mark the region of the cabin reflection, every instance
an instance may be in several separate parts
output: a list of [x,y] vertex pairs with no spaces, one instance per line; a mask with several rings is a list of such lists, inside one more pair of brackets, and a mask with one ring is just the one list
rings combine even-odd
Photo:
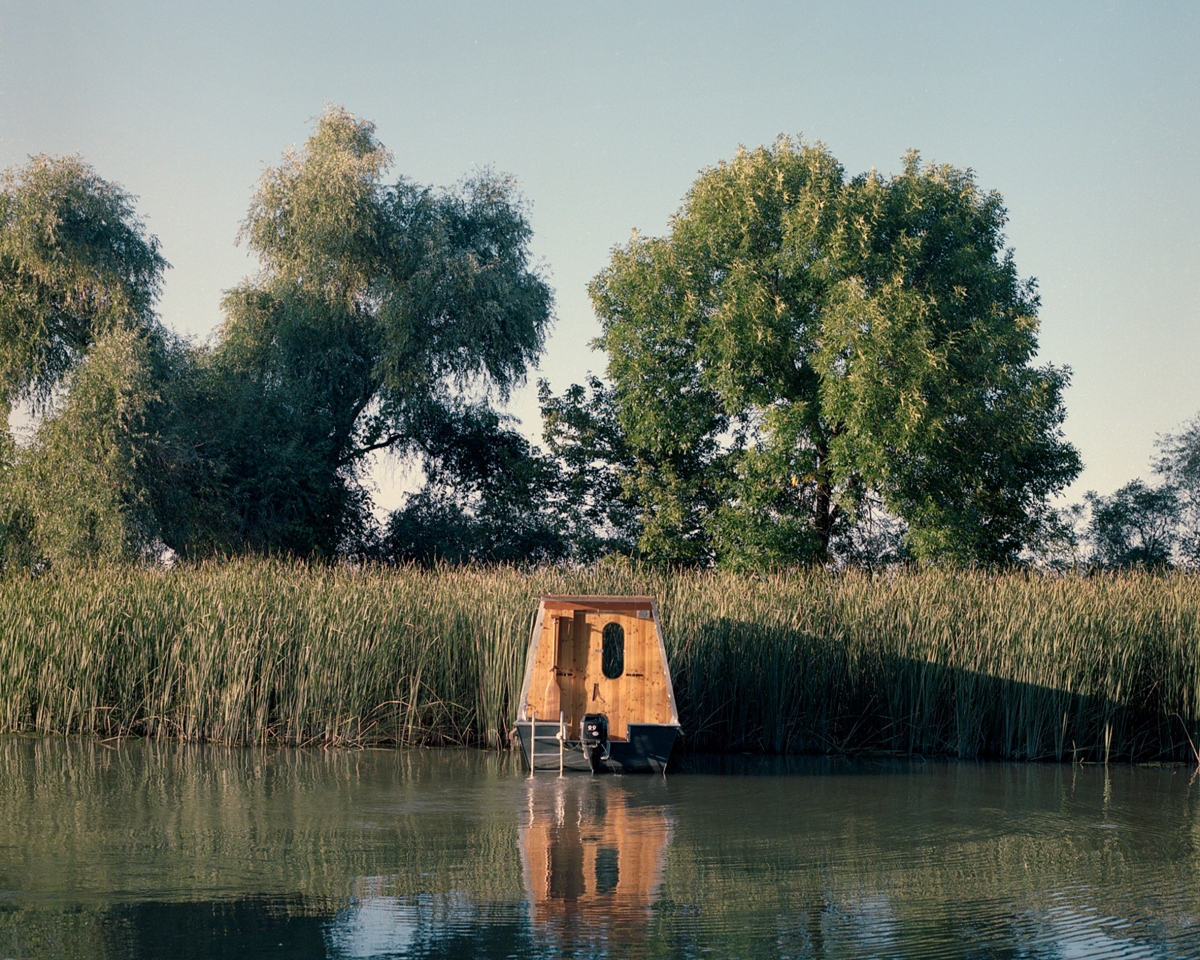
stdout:
[[623,942],[644,939],[650,925],[651,909],[661,886],[666,853],[673,826],[664,806],[650,802],[610,778],[528,780],[528,803],[518,828],[525,886],[536,936],[561,944],[601,941],[616,935]]

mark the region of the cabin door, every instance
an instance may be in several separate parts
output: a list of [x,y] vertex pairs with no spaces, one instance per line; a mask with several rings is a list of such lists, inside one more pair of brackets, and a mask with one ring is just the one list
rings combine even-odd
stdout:
[[635,642],[636,621],[623,614],[613,613],[590,614],[590,658],[586,691],[586,713],[603,713],[608,719],[610,738],[620,740],[627,737],[627,708],[637,697],[631,697],[631,684],[635,686],[640,682],[641,672],[629,673],[627,659],[639,649]]
[[554,654],[547,682],[545,699],[547,720],[557,720],[561,710],[567,727],[568,739],[578,739],[581,718],[586,711],[584,703],[583,688],[587,673],[589,631],[586,612],[578,611],[572,616],[555,616],[554,621]]
[[591,712],[608,716],[610,739],[626,739],[629,723],[672,723],[670,697],[654,621],[640,612],[562,610],[543,623],[543,633],[535,664],[536,694],[531,697],[539,720],[556,723],[561,712],[566,723],[568,739],[579,739],[582,717]]

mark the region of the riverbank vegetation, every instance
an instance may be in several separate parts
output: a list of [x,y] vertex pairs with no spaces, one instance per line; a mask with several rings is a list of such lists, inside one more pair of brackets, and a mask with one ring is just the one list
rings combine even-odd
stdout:
[[[608,376],[554,391],[539,383],[545,452],[532,445],[499,408],[538,365],[553,318],[553,293],[533,252],[528,208],[511,177],[486,171],[445,189],[390,177],[392,159],[370,122],[330,106],[305,144],[263,172],[241,230],[259,270],[224,296],[221,321],[204,344],[174,335],[155,313],[167,261],[129,194],[77,157],[37,157],[0,175],[0,428],[19,410],[25,430],[0,429],[0,730],[254,743],[503,743],[516,705],[531,615],[540,592],[647,592],[660,598],[682,719],[693,746],[780,752],[863,750],[1037,759],[1197,758],[1196,582],[1160,571],[1200,558],[1200,428],[1160,439],[1156,486],[1135,482],[1109,497],[1088,496],[1090,547],[1081,549],[1082,513],[1053,506],[1082,465],[1062,431],[1067,369],[1036,364],[1039,298],[1006,245],[1004,202],[966,170],[906,156],[901,173],[849,175],[823,145],[784,137],[701,171],[663,235],[618,245],[589,287]],[[377,455],[411,470],[414,490],[386,517],[372,502],[371,464]],[[1158,569],[1160,575],[1045,576],[1021,572],[1089,567]]]
[[576,570],[313,566],[289,562],[243,560],[167,570],[124,566],[0,580],[0,728],[3,732],[300,744],[464,743],[503,745],[517,705],[536,596],[548,592],[647,593],[658,596],[686,744],[701,749],[836,753],[858,751],[1036,760],[1197,759],[1191,744],[1200,742],[1199,581],[1188,575],[1117,574],[1083,578],[929,570],[876,575],[814,571],[764,577],[611,564]]

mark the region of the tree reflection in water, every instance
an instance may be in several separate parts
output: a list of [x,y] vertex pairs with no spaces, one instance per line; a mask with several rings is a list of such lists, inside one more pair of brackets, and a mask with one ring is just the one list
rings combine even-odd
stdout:
[[1200,956],[1200,776],[1184,767],[924,763],[920,761],[718,758],[669,777],[526,776],[518,758],[473,751],[296,751],[0,738],[0,956],[70,960],[214,960],[225,957],[440,960],[479,957],[555,960],[559,958],[854,958],[1015,957],[1049,960],[1070,956],[1188,960]]

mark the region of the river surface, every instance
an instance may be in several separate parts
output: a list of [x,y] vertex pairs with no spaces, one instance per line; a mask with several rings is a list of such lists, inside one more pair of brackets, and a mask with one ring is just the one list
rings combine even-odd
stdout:
[[141,743],[0,739],[0,958],[125,958],[760,957],[783,958],[1200,958],[1200,780],[1186,767],[1071,766],[808,760],[772,763],[748,758],[696,761],[666,778],[540,774],[530,782],[515,757],[473,751],[236,749]]

